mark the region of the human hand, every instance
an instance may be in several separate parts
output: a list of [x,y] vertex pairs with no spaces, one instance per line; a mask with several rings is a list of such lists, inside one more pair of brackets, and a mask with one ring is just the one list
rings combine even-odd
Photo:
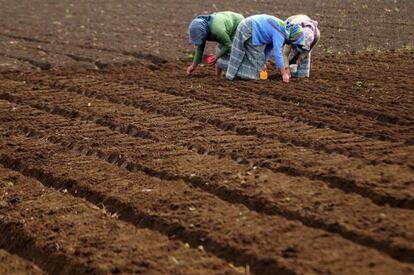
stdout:
[[197,64],[193,62],[187,69],[187,75],[189,76],[193,74],[193,73],[196,69],[197,68]]
[[283,68],[281,69],[280,70],[280,74],[281,72],[283,82],[288,83],[289,83],[290,75],[289,76],[289,71],[287,69]]
[[287,73],[290,78],[291,76],[291,72],[289,68],[285,68],[286,72]]
[[290,77],[288,73],[287,72],[283,74],[282,75],[282,79],[284,83],[289,83],[290,79]]

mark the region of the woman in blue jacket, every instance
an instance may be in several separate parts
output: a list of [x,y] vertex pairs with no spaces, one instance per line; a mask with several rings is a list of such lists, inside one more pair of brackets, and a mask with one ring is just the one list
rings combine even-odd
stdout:
[[290,24],[270,15],[257,15],[246,18],[242,21],[238,27],[235,36],[232,47],[230,59],[228,65],[226,77],[230,80],[236,78],[256,80],[260,79],[260,71],[266,70],[266,66],[273,48],[276,66],[280,71],[284,82],[289,82],[290,77],[289,72],[284,66],[283,51],[284,44],[293,45],[300,51],[305,48],[305,41],[302,27],[298,24]]

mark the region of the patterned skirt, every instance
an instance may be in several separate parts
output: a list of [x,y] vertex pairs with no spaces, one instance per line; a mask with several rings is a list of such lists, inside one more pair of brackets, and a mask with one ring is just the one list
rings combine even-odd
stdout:
[[[228,64],[230,57],[230,51],[218,58],[217,63],[216,61],[216,66],[221,69],[223,70],[227,70]],[[216,52],[216,56],[219,53],[222,47],[222,45],[220,44],[218,44]]]
[[[311,52],[306,53],[308,54],[300,54],[301,62],[297,69],[297,72],[291,74],[292,77],[296,77],[301,78],[306,77],[310,77],[311,61]],[[292,56],[294,56],[297,54],[293,49],[291,53],[289,56],[289,63],[292,64],[292,63],[295,64],[297,60],[293,60]]]
[[264,63],[264,52],[265,46],[254,46],[252,42],[252,23],[250,19],[245,19],[238,26],[232,46],[230,57],[227,68],[226,79],[232,80],[237,77],[242,79],[251,80],[259,80],[262,67]]

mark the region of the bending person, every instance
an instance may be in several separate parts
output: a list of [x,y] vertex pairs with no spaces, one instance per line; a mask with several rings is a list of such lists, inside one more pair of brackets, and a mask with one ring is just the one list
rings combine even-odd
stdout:
[[300,24],[303,28],[305,40],[305,50],[303,53],[294,46],[285,45],[283,52],[285,64],[285,67],[290,67],[288,66],[296,63],[297,67],[296,71],[291,71],[291,76],[296,77],[310,77],[311,59],[311,52],[314,47],[320,39],[320,32],[318,28],[318,22],[311,19],[305,15],[295,15],[290,17],[285,21],[289,24]]
[[196,17],[191,23],[188,30],[190,43],[197,46],[192,64],[187,69],[187,74],[190,75],[195,71],[197,67],[202,61],[203,56],[206,44],[206,41],[214,41],[219,43],[218,49],[216,55],[210,60],[209,65],[214,65],[218,62],[216,69],[217,75],[220,76],[223,68],[229,58],[229,53],[231,49],[233,39],[238,26],[244,18],[241,14],[227,11],[228,12],[220,12],[209,15]]
[[295,24],[288,24],[281,20],[273,16],[267,15],[256,15],[247,18],[240,23],[236,33],[232,48],[226,76],[228,80],[232,80],[236,77],[243,79],[247,79],[256,80],[260,79],[260,73],[262,69],[266,70],[266,65],[269,59],[272,49],[274,50],[276,68],[280,70],[281,75],[284,82],[289,82],[290,77],[289,70],[285,69],[282,49],[285,44],[294,45],[301,49],[305,47],[305,41],[302,26]]

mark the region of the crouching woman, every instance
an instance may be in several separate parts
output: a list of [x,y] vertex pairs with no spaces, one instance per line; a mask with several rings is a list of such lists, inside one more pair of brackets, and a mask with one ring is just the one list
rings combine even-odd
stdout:
[[295,46],[285,45],[283,51],[284,59],[285,63],[285,67],[293,68],[290,73],[292,77],[310,77],[311,61],[311,52],[320,39],[320,32],[318,28],[318,22],[313,20],[305,15],[296,15],[290,17],[286,20],[287,24],[299,24],[302,26],[305,39],[305,46],[304,51]]
[[249,80],[256,80],[260,79],[260,71],[266,70],[266,66],[273,48],[276,66],[280,71],[284,82],[289,82],[290,77],[289,70],[285,69],[282,49],[285,44],[294,45],[302,49],[305,45],[303,30],[301,26],[297,24],[289,24],[273,16],[267,15],[254,15],[243,20],[240,24],[236,32],[232,47],[226,75],[227,79],[232,80],[238,78]]
[[229,57],[229,53],[231,49],[233,39],[238,26],[244,18],[241,14],[228,11],[226,12],[220,12],[209,15],[201,16],[196,17],[190,24],[188,30],[190,43],[197,46],[192,64],[187,69],[187,75],[191,75],[202,61],[202,60],[206,45],[206,41],[213,41],[219,43],[218,49],[216,55],[209,59],[209,65],[215,65],[217,62],[216,72],[219,77],[224,67],[222,64],[227,64]]

